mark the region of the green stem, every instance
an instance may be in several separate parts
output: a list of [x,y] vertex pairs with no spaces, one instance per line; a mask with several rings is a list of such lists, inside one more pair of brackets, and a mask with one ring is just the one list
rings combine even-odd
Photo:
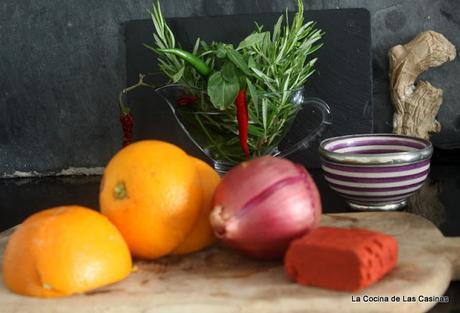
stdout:
[[122,116],[123,116],[129,113],[130,111],[129,107],[127,107],[123,100],[123,97],[127,95],[127,93],[139,87],[145,87],[156,88],[156,86],[143,82],[146,75],[141,73],[139,75],[139,81],[135,84],[124,89],[119,93],[119,97],[118,98],[120,111]]

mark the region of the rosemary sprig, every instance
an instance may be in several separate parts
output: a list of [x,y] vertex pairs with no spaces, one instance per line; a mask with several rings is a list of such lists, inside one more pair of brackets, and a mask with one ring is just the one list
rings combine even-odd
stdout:
[[247,89],[248,95],[249,133],[248,144],[253,156],[269,153],[275,149],[285,128],[295,115],[299,107],[290,101],[293,91],[303,86],[314,71],[315,58],[311,58],[311,54],[318,50],[321,46],[319,42],[323,34],[321,30],[315,28],[315,22],[304,23],[302,0],[298,0],[298,10],[290,24],[287,11],[280,17],[271,32],[263,30],[263,26],[257,25],[255,31],[244,39],[236,48],[228,44],[217,42],[208,43],[198,38],[192,52],[201,58],[210,67],[212,75],[208,78],[202,76],[189,64],[171,54],[159,53],[157,48],[176,48],[177,44],[173,33],[163,18],[159,1],[150,12],[155,30],[154,37],[154,47],[146,46],[158,54],[158,63],[161,71],[168,76],[173,83],[178,83],[191,87],[190,93],[197,95],[207,90],[208,97],[196,104],[196,111],[220,114],[196,115],[197,123],[209,140],[209,149],[217,151],[220,158],[235,161],[244,159],[237,141],[238,126],[235,114],[235,106],[233,102],[239,89]]

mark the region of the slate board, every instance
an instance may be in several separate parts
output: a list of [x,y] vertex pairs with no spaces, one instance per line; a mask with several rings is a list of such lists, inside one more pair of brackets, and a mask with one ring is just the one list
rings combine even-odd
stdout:
[[[338,10],[319,10],[305,11],[305,21],[313,20],[317,22],[317,27],[325,31],[324,46],[316,53],[319,59],[316,68],[316,72],[307,83],[308,94],[322,99],[328,103],[333,113],[333,124],[322,134],[321,138],[349,134],[373,132],[372,82],[370,16],[366,9],[340,9]],[[167,19],[181,47],[191,50],[197,37],[207,41],[221,41],[236,44],[254,30],[254,20],[263,25],[265,30],[271,30],[274,24],[281,13],[267,13],[227,16],[176,18]],[[171,141],[179,145],[192,154],[204,158],[178,126],[164,101],[149,90],[142,90],[129,93],[128,100],[135,118],[135,139],[153,138]],[[131,85],[137,81],[139,73],[153,73],[158,72],[155,55],[143,46],[143,43],[152,44],[153,26],[151,20],[136,20],[125,23],[127,70],[127,85]],[[297,153],[291,158],[309,167],[318,167],[319,163],[317,152],[319,139],[306,150]],[[151,82],[158,82],[159,76],[155,76]]]

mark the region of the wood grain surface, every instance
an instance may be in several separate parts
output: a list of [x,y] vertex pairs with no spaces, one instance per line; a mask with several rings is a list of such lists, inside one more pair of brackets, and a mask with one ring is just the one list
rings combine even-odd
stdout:
[[[387,233],[396,237],[400,247],[400,254],[397,267],[379,282],[369,288],[356,293],[347,293],[297,285],[285,275],[281,262],[259,262],[241,256],[225,248],[217,246],[202,252],[182,257],[166,257],[154,262],[136,261],[136,272],[122,282],[83,294],[59,299],[34,299],[13,294],[0,284],[0,312],[7,312],[62,313],[85,312],[125,313],[136,312],[151,313],[161,312],[336,312],[339,307],[341,312],[425,312],[437,302],[376,302],[353,302],[351,297],[364,296],[397,296],[401,297],[442,296],[447,288],[451,280],[460,279],[460,238],[445,238],[431,222],[412,214],[397,212],[369,212],[323,215],[322,224],[345,227],[363,227]],[[0,235],[0,257],[2,257],[8,235]]]

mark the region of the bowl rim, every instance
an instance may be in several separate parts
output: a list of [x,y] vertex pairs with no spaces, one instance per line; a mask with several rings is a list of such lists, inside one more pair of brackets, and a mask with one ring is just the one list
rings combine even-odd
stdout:
[[[415,137],[390,133],[369,133],[365,134],[357,134],[340,136],[328,138],[322,141],[319,146],[319,153],[321,158],[327,161],[331,161],[340,164],[365,165],[386,165],[409,164],[414,162],[426,160],[431,158],[433,151],[432,143],[428,140]],[[331,142],[339,140],[355,138],[359,138],[361,137],[392,137],[409,139],[418,141],[426,145],[426,147],[412,151],[371,154],[359,154],[346,152],[342,153],[329,151],[324,148],[324,146]]]

